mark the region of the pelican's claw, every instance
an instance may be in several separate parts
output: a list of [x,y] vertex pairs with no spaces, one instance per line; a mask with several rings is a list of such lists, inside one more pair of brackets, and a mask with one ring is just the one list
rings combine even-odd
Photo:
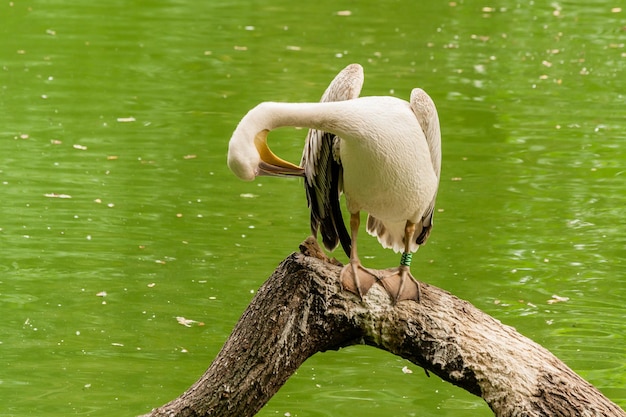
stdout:
[[361,297],[365,296],[373,284],[381,280],[378,272],[364,267],[358,262],[354,261],[345,266],[342,270],[340,275],[342,288]]
[[420,302],[421,295],[420,284],[410,273],[410,268],[406,266],[401,266],[399,267],[386,270],[387,272],[380,281],[384,288],[390,295],[394,303],[395,304],[404,300],[413,300],[417,302]]

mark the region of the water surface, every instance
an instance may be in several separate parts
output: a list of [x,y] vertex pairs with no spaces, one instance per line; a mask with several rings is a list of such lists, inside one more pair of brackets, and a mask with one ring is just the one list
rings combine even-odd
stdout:
[[[361,62],[367,75],[363,95],[392,95],[407,99],[413,86],[427,89],[437,104],[442,125],[444,158],[434,233],[414,259],[416,276],[467,300],[546,347],[622,407],[626,407],[626,331],[623,325],[626,281],[625,90],[624,9],[601,1],[520,4],[502,1],[497,8],[476,1],[415,3],[407,1],[345,3],[325,1],[303,6],[280,0],[257,2],[111,2],[71,5],[54,0],[1,5],[0,90],[0,248],[0,362],[0,416],[138,415],[179,395],[204,372],[259,286],[308,234],[306,199],[299,181],[265,178],[249,184],[238,181],[225,166],[226,145],[234,126],[248,109],[261,101],[317,101],[333,76],[348,63]],[[388,353],[361,346],[312,356],[258,415],[325,416],[352,415],[491,416],[483,401]],[[269,137],[275,152],[298,162],[305,131],[285,129]],[[359,251],[369,266],[381,268],[397,264],[397,256],[363,233]],[[189,328],[178,323],[177,316],[196,321]]]

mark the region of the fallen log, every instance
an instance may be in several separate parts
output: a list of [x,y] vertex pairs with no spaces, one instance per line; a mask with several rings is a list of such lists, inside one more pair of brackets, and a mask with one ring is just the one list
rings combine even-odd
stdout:
[[376,284],[362,300],[350,292],[342,291],[339,282],[340,266],[328,259],[312,237],[301,245],[301,253],[293,253],[283,261],[260,289],[242,316],[220,352],[203,376],[179,397],[142,417],[253,416],[261,409],[306,359],[316,353],[356,344],[365,344],[391,352],[484,399],[497,417],[538,416],[626,416],[625,412],[544,348],[468,303],[439,288],[421,283],[421,302],[403,302],[393,305],[387,292]]

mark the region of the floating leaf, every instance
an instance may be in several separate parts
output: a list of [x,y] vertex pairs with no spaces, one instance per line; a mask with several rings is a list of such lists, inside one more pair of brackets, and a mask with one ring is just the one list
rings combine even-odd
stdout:
[[48,193],[47,193],[43,196],[50,198],[54,198],[69,199],[73,196],[66,194]]
[[198,326],[204,326],[204,322],[199,322],[195,320],[190,319],[186,319],[186,318],[181,316],[177,316],[176,319],[178,323],[186,327],[190,327],[195,324]]
[[570,300],[569,297],[564,297],[556,295],[552,295],[552,298],[548,300],[547,301],[548,304],[554,304],[560,302],[566,302]]

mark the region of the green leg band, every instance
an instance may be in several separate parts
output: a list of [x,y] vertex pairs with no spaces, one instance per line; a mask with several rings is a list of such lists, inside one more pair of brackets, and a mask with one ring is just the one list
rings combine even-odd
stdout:
[[401,257],[401,263],[400,261],[401,266],[405,266],[410,267],[412,259],[412,253],[410,253],[404,252]]

